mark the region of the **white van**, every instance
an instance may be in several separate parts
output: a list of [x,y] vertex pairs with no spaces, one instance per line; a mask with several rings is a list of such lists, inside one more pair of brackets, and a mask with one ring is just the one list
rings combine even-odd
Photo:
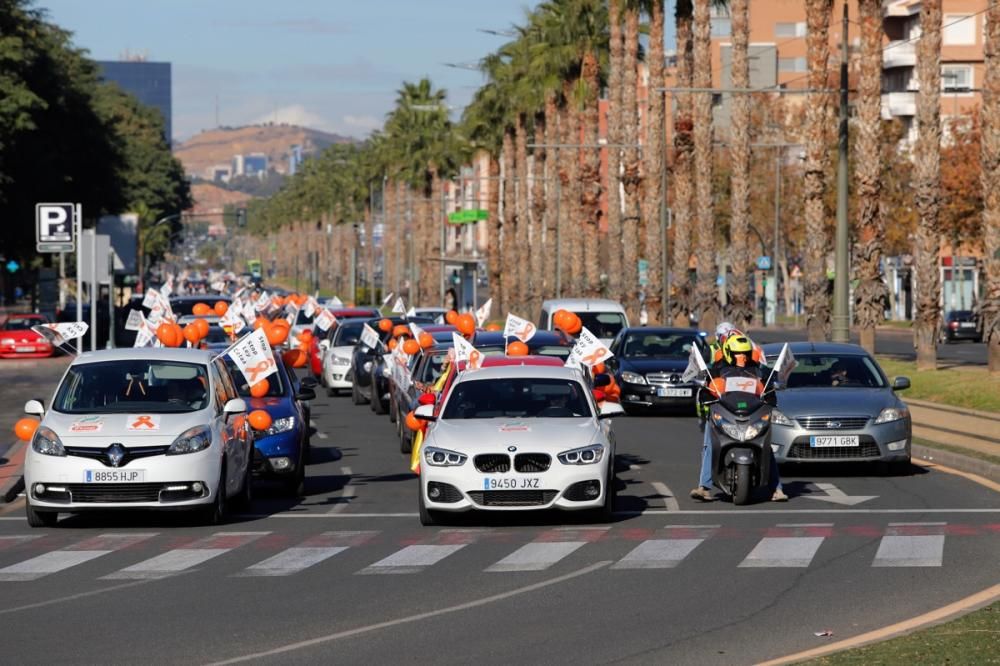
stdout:
[[553,316],[556,311],[564,309],[574,313],[581,318],[582,325],[604,342],[610,344],[620,330],[629,326],[626,312],[620,303],[608,299],[586,298],[565,298],[547,300],[542,303],[541,312],[538,324],[540,330],[554,330]]

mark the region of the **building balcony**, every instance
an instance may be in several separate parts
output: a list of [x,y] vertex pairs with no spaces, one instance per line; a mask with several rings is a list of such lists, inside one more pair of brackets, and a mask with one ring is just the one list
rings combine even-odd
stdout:
[[907,41],[891,41],[885,48],[883,52],[883,69],[889,69],[901,67],[914,67],[916,64],[916,43]]
[[887,119],[903,116],[914,116],[916,113],[916,91],[901,91],[887,93],[882,95],[882,118]]

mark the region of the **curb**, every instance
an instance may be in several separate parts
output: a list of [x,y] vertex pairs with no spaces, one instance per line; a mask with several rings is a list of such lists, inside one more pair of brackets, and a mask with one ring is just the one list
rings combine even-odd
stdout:
[[914,443],[911,447],[911,455],[922,460],[930,461],[951,467],[961,471],[978,475],[1000,484],[1000,464],[995,463],[946,450]]
[[23,486],[23,467],[27,443],[19,440],[9,447],[4,459],[4,464],[0,465],[0,500],[7,502],[13,501]]

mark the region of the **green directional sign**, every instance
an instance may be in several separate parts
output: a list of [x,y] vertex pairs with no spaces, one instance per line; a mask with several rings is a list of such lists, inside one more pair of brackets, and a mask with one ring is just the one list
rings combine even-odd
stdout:
[[466,224],[488,219],[488,211],[484,209],[468,209],[466,210],[458,211],[448,214],[448,222],[451,224]]

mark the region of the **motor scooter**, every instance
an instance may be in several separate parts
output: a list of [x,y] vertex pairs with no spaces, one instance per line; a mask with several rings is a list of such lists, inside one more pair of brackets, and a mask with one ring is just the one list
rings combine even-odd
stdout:
[[768,489],[771,482],[770,476],[772,452],[770,421],[775,387],[759,396],[750,392],[728,391],[711,403],[706,427],[711,427],[712,461],[712,474],[715,485],[731,496],[735,505],[747,504],[757,489]]

